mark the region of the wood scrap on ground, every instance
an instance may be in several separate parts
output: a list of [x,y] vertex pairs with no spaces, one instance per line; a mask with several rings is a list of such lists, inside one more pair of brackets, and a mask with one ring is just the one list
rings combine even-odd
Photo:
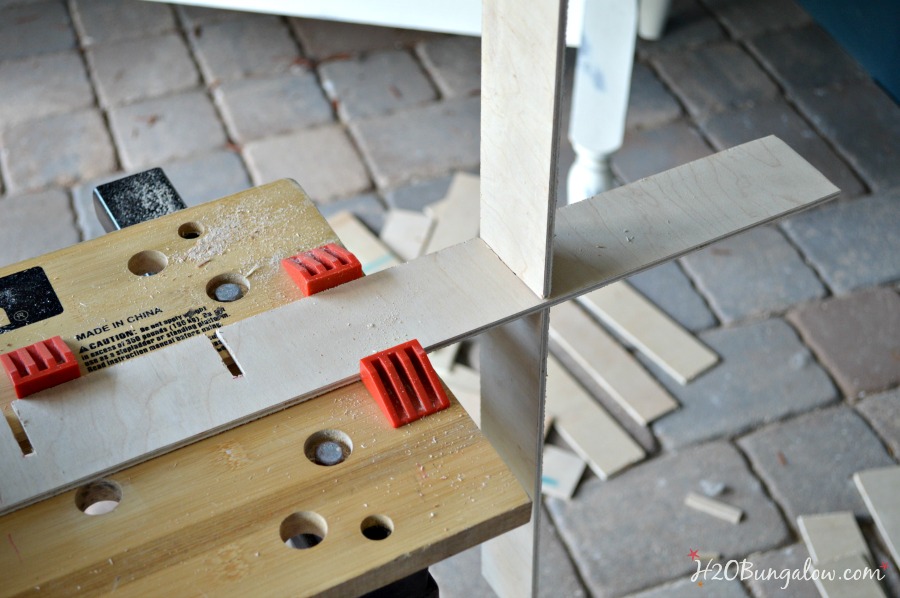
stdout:
[[625,282],[617,282],[582,296],[578,300],[585,308],[606,325],[649,358],[680,384],[685,384],[718,363],[718,356],[686,330]]
[[739,508],[716,499],[693,492],[689,492],[685,499],[684,504],[689,507],[707,514],[732,524],[738,524],[743,517],[743,510]]
[[551,310],[550,335],[570,357],[578,363],[615,400],[641,425],[646,425],[661,416],[677,408],[678,404],[644,368],[604,330],[573,302],[556,305]]
[[853,513],[848,511],[832,513],[804,515],[797,517],[798,527],[814,564],[823,564],[853,555],[861,555],[867,562],[872,563],[871,554]]
[[543,449],[543,460],[541,484],[543,494],[566,500],[571,499],[586,468],[586,462],[576,454],[552,445],[545,445]]
[[434,219],[435,224],[423,254],[432,253],[478,236],[479,232],[480,181],[478,176],[460,172],[455,174],[447,193],[443,199],[425,208],[425,213]]
[[602,479],[606,479],[625,468],[644,459],[645,452],[604,408],[585,391],[557,359],[548,355],[547,399],[547,414],[553,417],[554,428],[572,449],[587,461],[593,472]]
[[875,523],[879,533],[894,560],[894,564],[900,564],[900,498],[900,465],[857,472],[853,477],[855,483]]
[[431,235],[434,224],[433,218],[421,212],[401,209],[392,209],[387,212],[384,224],[380,234],[381,241],[404,261],[409,261],[422,255]]
[[363,224],[350,212],[342,211],[326,219],[328,223],[341,240],[345,247],[355,255],[362,265],[365,274],[371,274],[399,264],[400,262],[392,252]]

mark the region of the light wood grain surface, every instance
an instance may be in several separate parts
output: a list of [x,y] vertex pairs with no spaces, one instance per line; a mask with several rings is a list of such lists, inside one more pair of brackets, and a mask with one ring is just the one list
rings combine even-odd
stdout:
[[[90,516],[77,509],[74,490],[0,518],[3,540],[0,544],[1,595],[67,595],[111,593],[130,596],[167,595],[267,596],[356,595],[382,586],[529,520],[531,504],[518,482],[454,398],[450,408],[396,430],[390,426],[361,382],[120,472],[108,478],[121,487],[121,504],[109,514]],[[295,512],[318,513],[328,526],[322,543],[310,549],[296,549],[286,546],[279,532],[283,521]],[[320,430],[339,430],[349,437],[353,449],[343,463],[328,467],[315,464],[304,456],[307,440]],[[360,530],[365,519],[376,516],[388,516],[393,532],[385,540],[368,540]]]

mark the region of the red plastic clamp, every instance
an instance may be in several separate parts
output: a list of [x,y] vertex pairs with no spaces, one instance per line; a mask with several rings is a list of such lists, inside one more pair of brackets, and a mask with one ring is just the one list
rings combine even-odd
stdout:
[[361,263],[352,253],[336,244],[331,243],[296,255],[282,260],[282,266],[295,282],[305,297],[337,286],[363,276]]
[[449,407],[450,403],[445,391],[436,373],[419,341],[414,339],[394,347],[369,356],[360,361],[360,372],[363,383],[378,403],[394,428],[407,424],[428,415]]
[[60,336],[58,336],[0,355],[0,364],[6,372],[12,383],[17,397],[21,399],[40,391],[80,377],[81,373],[75,356]]

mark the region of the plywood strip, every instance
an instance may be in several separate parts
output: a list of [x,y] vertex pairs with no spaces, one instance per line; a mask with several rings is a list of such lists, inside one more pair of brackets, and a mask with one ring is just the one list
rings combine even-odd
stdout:
[[645,452],[600,404],[592,398],[554,357],[548,356],[547,402],[547,412],[553,419],[555,429],[563,438],[589,465],[596,475],[604,480],[631,465],[644,459]]
[[664,371],[681,384],[685,384],[717,363],[719,357],[711,350],[625,282],[618,282],[596,290],[579,298],[582,305],[596,317],[660,366]]
[[525,10],[519,0],[497,0],[483,3],[482,28],[481,145],[482,196],[481,211],[481,236],[497,254],[526,284],[537,296],[546,297],[550,291],[551,256],[557,169],[559,111],[567,2],[563,0],[530,1]]
[[868,563],[872,562],[871,554],[852,511],[799,516],[797,520],[801,534],[814,564],[824,564],[845,557],[856,555],[864,557]]
[[[357,379],[359,357],[416,337],[430,351],[603,285],[737,231],[816,204],[836,194],[836,189],[777,139],[767,138],[641,181],[560,210],[553,298],[541,302],[483,242],[476,239],[221,328],[219,335],[245,375],[234,380],[206,338],[191,339],[13,403],[36,451],[25,460],[9,430],[0,426],[0,512],[30,502],[88,478],[177,447]],[[634,243],[615,242],[616,232],[627,227],[636,236]],[[674,210],[701,214],[699,221],[675,215]]]
[[655,419],[677,408],[678,404],[642,366],[608,334],[574,303],[564,303],[551,308],[550,336],[573,359],[615,400],[640,424],[647,425]]
[[401,263],[383,243],[362,224],[352,213],[344,211],[338,213],[327,219],[328,223],[344,244],[357,258],[361,263],[365,274],[372,274]]
[[859,491],[862,496],[883,540],[888,548],[895,563],[900,563],[900,500],[896,497],[900,496],[900,466],[867,470],[854,474],[854,481]]

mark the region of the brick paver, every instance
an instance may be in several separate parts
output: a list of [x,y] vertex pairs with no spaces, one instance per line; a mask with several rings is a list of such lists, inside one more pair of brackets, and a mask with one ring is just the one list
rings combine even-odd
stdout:
[[771,75],[788,91],[829,87],[845,83],[852,83],[867,77],[859,65],[825,32],[814,23],[803,27],[765,34],[748,41],[748,46],[754,55],[760,60]]
[[298,72],[269,77],[244,79],[223,84],[216,89],[215,93],[232,136],[236,141],[244,142],[287,133],[312,126],[327,123],[334,119],[331,107],[312,72]]
[[52,0],[45,2],[39,2],[4,8],[0,8],[0,60],[5,60],[56,52],[72,49],[76,46],[76,37],[65,4],[60,0]]
[[626,128],[648,128],[661,125],[676,119],[683,113],[677,101],[665,88],[649,67],[641,63],[635,63],[633,67],[628,108],[626,119]]
[[900,189],[848,203],[833,203],[812,211],[794,216],[783,223],[782,228],[832,289],[841,294],[864,287],[900,280],[900,260],[890,258],[900,255],[900,238],[896,224],[900,219]]
[[893,463],[878,438],[860,416],[847,406],[839,406],[804,415],[785,422],[769,426],[740,439],[737,443],[749,458],[753,468],[766,484],[770,493],[783,509],[790,524],[795,527],[798,515],[850,510],[860,517],[868,517],[865,506],[852,480],[852,475],[859,470],[890,465]]
[[287,177],[296,180],[315,201],[324,202],[341,197],[346,197],[368,189],[370,184],[365,168],[356,150],[342,128],[336,124],[320,127],[250,143],[245,146],[245,155],[255,184],[261,184]]
[[799,308],[788,315],[790,321],[796,325],[805,342],[809,345],[834,378],[846,396],[854,398],[884,390],[900,384],[900,297],[893,289],[875,288]]
[[377,50],[397,49],[411,46],[417,42],[439,38],[440,34],[403,29],[330,21],[326,21],[298,18],[291,18],[290,24],[301,43],[307,56],[317,59],[324,59],[336,57],[346,57],[352,54]]
[[[787,538],[787,530],[778,511],[770,501],[738,452],[729,443],[715,442],[640,464],[607,483],[595,478],[582,483],[575,500],[568,502],[552,499],[548,501],[548,507],[590,591],[599,596],[615,596],[655,586],[697,570],[687,553],[692,549],[719,553],[727,559],[776,546]],[[699,492],[701,479],[724,483],[728,490],[720,499],[745,511],[741,524],[733,525],[684,506],[683,501],[689,491]]]
[[171,33],[152,38],[131,40],[94,46],[86,53],[97,82],[97,90],[101,101],[107,105],[123,104],[186,90],[196,86],[199,82],[199,75],[186,45],[179,34]]
[[285,72],[299,60],[299,51],[282,19],[276,16],[249,14],[192,29],[191,38],[197,49],[197,57],[204,75],[208,81],[225,81],[247,76]]
[[370,53],[355,59],[328,62],[319,67],[319,72],[325,91],[335,103],[339,115],[345,120],[363,118],[395,112],[402,109],[416,106],[435,99],[437,94],[425,74],[408,51],[393,50]]
[[885,443],[896,460],[900,461],[900,388],[888,392],[866,398],[857,403],[856,408],[868,421]]
[[57,54],[41,55],[12,61],[0,62],[0,126],[79,109],[90,106],[94,102],[93,94],[82,59],[76,51]]
[[776,97],[779,90],[768,76],[740,46],[734,43],[718,43],[693,50],[659,54],[652,59],[662,78],[680,97],[691,114],[696,115],[748,105]]
[[135,170],[156,166],[169,161],[223,146],[226,141],[225,133],[211,102],[204,92],[194,91],[183,94],[150,100],[110,110],[109,115],[113,136],[119,149],[125,168]]
[[0,199],[0,211],[4,215],[0,220],[0,266],[11,264],[71,245],[78,242],[79,238],[69,203],[69,197],[65,191],[56,189],[34,194],[10,197]]
[[[813,581],[809,579],[791,579],[779,576],[786,570],[789,577],[795,570],[802,576],[809,554],[805,546],[801,542],[779,549],[768,552],[750,555],[747,559],[753,566],[753,572],[761,574],[747,579],[747,583],[757,598],[821,598]],[[764,574],[770,570],[778,572],[769,579],[764,578]]]
[[473,95],[480,92],[481,84],[481,63],[480,38],[472,37],[453,36],[435,39],[417,46],[418,55],[436,83],[444,97],[452,97]]
[[782,312],[795,304],[823,297],[826,291],[812,270],[804,264],[799,254],[775,227],[759,227],[689,254],[680,261],[708,300],[712,308],[723,322],[728,323],[760,315]]
[[854,197],[864,192],[865,188],[849,167],[795,110],[783,100],[775,99],[741,110],[723,112],[699,119],[701,127],[717,149],[724,149],[768,135],[776,135],[789,145],[843,191],[841,197]]
[[82,39],[82,43],[87,46],[98,43],[149,36],[174,30],[176,23],[171,6],[154,2],[111,2],[107,0],[76,0],[72,3],[74,20]]
[[55,115],[11,126],[0,133],[4,150],[0,155],[9,190],[13,192],[24,191],[51,186],[64,186],[114,170],[115,166],[115,154],[103,118],[97,110],[89,109],[70,114]]
[[479,98],[460,98],[441,102],[386,116],[357,121],[351,125],[351,130],[367,161],[379,187],[394,187],[415,179],[432,178],[457,169],[463,169],[475,166],[479,163],[479,145],[480,103]]
[[686,385],[680,385],[651,365],[651,369],[681,404],[681,408],[662,417],[653,424],[653,430],[664,447],[672,448],[724,436],[732,436],[749,430],[759,425],[825,405],[836,400],[836,391],[823,370],[815,362],[809,352],[786,323],[778,318],[732,328],[716,329],[700,334],[699,338],[721,357],[721,363]]
[[657,128],[626,131],[622,148],[612,155],[611,162],[614,173],[626,182],[632,182],[639,179],[709,155],[712,151],[696,130],[684,121],[680,120]]
[[733,37],[741,38],[758,34],[762,32],[800,25],[808,22],[810,18],[794,0],[702,0],[711,9]]
[[863,81],[838,89],[816,90],[803,90],[796,93],[795,98],[801,110],[825,136],[831,140],[837,148],[869,185],[878,190],[900,186],[900,170],[896,166],[900,161],[900,107],[872,82]]
[[693,287],[690,280],[674,260],[628,278],[628,282],[680,324],[690,330],[697,331],[710,328],[716,324],[716,319],[702,298]]
[[452,181],[453,175],[446,175],[437,178],[414,182],[384,191],[384,198],[390,207],[395,208],[421,211],[425,206],[443,199],[446,195]]

